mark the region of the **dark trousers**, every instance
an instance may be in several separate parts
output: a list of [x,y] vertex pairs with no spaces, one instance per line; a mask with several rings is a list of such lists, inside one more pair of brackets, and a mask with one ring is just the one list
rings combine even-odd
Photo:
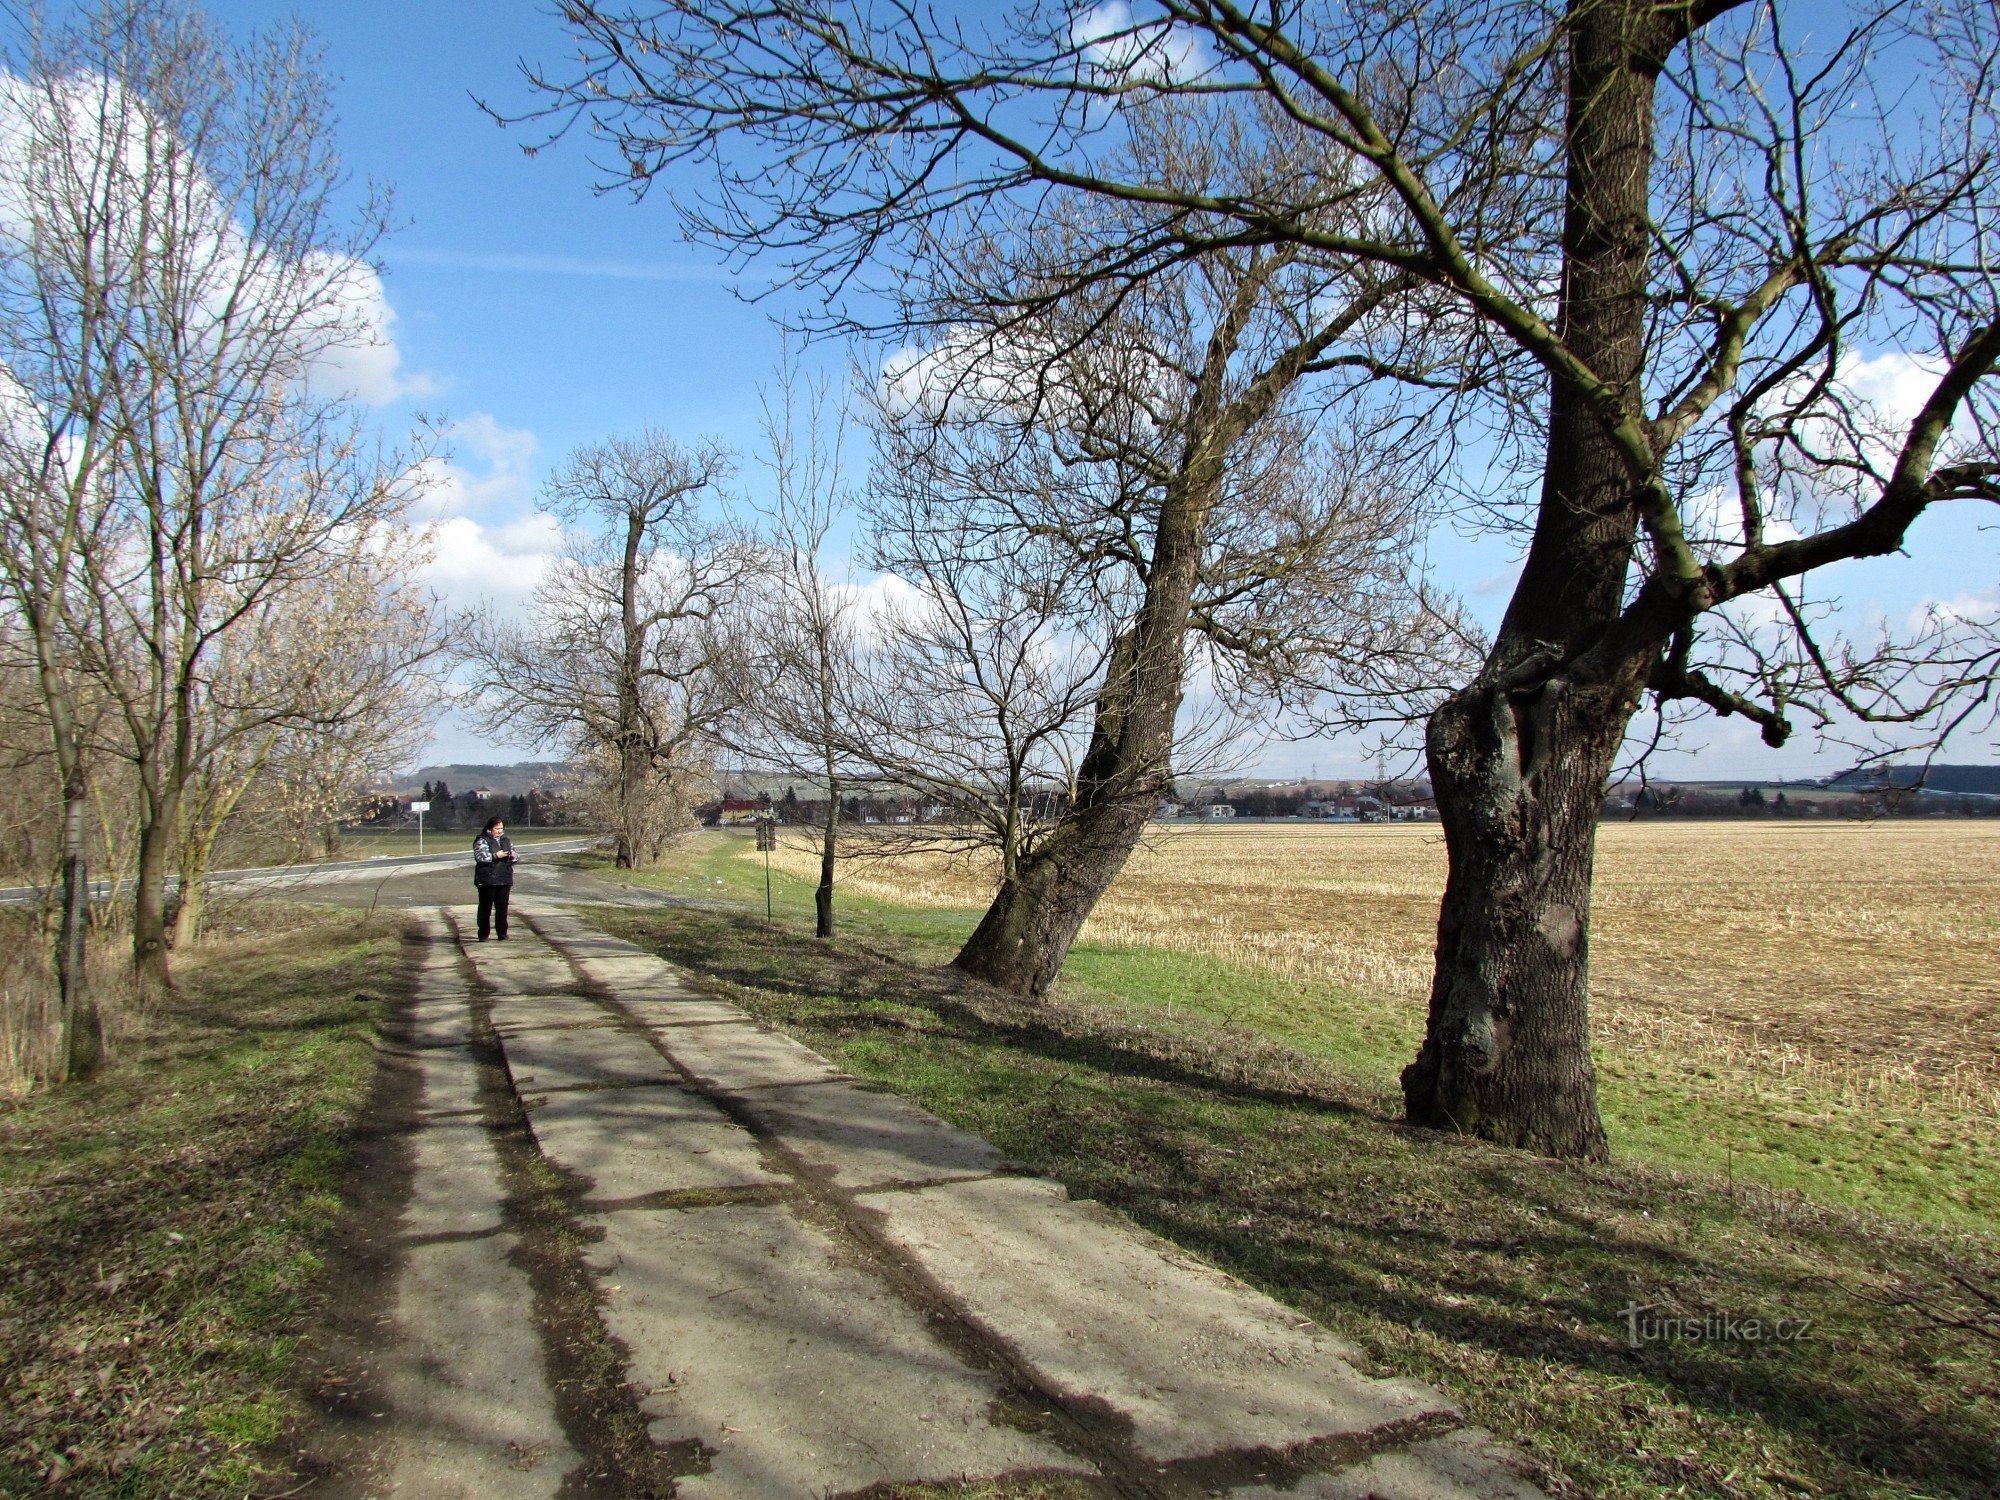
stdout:
[[478,884],[476,888],[478,902],[477,921],[477,935],[480,940],[485,940],[491,930],[501,941],[508,937],[508,905],[512,886]]

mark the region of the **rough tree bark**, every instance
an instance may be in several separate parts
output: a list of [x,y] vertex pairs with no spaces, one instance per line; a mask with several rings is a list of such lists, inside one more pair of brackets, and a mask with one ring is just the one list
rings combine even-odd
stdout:
[[133,973],[141,998],[157,998],[170,986],[169,933],[165,885],[170,862],[168,821],[155,815],[142,818],[134,877],[133,940]]
[[620,563],[621,651],[617,689],[617,727],[616,732],[617,782],[615,793],[618,809],[615,866],[622,869],[637,869],[644,860],[647,842],[644,829],[639,826],[639,811],[650,763],[644,745],[640,722],[642,711],[640,692],[645,636],[638,614],[641,552],[646,532],[644,516],[635,510],[628,513]]
[[[1587,648],[1620,614],[1637,524],[1635,477],[1605,418],[1580,391],[1557,380],[1551,389],[1548,445],[1538,523],[1519,583],[1481,678],[1441,707],[1428,724],[1427,753],[1450,858],[1425,1041],[1402,1079],[1410,1119],[1560,1156],[1600,1159],[1607,1153],[1588,1044],[1588,940],[1596,816],[1612,764],[1645,681],[1645,656],[1635,651],[1610,679],[1572,683],[1552,668]],[[1669,44],[1652,6],[1624,0],[1579,0],[1572,6],[1561,336],[1582,362],[1639,414],[1644,347],[1655,74]]]

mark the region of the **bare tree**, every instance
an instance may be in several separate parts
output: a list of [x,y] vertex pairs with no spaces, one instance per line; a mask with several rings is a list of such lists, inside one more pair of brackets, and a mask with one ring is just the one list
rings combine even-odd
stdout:
[[[1594,812],[1641,700],[1749,716],[1775,745],[1800,715],[1891,723],[1932,741],[1992,699],[1991,621],[1954,616],[1873,650],[1800,598],[1808,580],[1834,563],[1898,550],[1933,507],[2000,495],[1992,434],[2000,304],[1994,282],[1996,13],[1980,0],[1860,4],[1807,30],[1779,5],[1748,0],[1428,0],[1379,10],[1327,3],[1260,9],[1225,0],[1030,4],[1004,27],[978,32],[899,4],[861,11],[827,0],[679,0],[642,9],[569,0],[562,12],[583,49],[576,73],[537,80],[612,145],[621,177],[642,186],[672,161],[712,162],[721,192],[689,209],[696,227],[731,245],[776,251],[795,278],[837,289],[864,266],[889,268],[892,290],[961,230],[1084,197],[1143,207],[1133,233],[1098,245],[1047,298],[1141,284],[1214,251],[1292,246],[1409,279],[1456,312],[1458,383],[1487,393],[1458,412],[1490,437],[1459,447],[1456,490],[1527,544],[1516,591],[1482,665],[1430,719],[1427,753],[1451,852],[1426,1042],[1403,1080],[1410,1118],[1564,1156],[1605,1153],[1589,1052],[1587,957]],[[1323,145],[1341,172],[1140,176],[1120,151],[1126,120],[1170,95],[1196,96],[1249,131],[1274,116]],[[1901,411],[1865,400],[1864,369],[1889,358],[1921,386]],[[1769,598],[1772,629],[1747,653],[1738,626],[1752,597]],[[1325,213],[1344,194],[1370,204],[1361,222]]]
[[815,893],[815,936],[831,939],[835,928],[834,898],[842,784],[857,768],[842,710],[862,667],[856,615],[859,601],[850,576],[834,572],[833,532],[850,510],[843,465],[848,415],[844,389],[802,375],[788,346],[773,389],[763,394],[764,459],[773,480],[763,543],[769,557],[751,606],[753,652],[741,662],[749,670],[732,749],[763,764],[824,783],[827,798],[820,833],[820,868]]
[[69,442],[69,426],[81,414],[66,410],[37,432],[29,414],[45,411],[30,400],[10,415],[0,442],[0,581],[5,587],[5,610],[14,620],[8,644],[21,650],[22,677],[33,686],[32,705],[44,728],[60,804],[61,893],[56,965],[65,1065],[69,1077],[87,1077],[103,1063],[103,1023],[88,989],[85,951],[89,921],[88,833],[90,804],[90,746],[96,718],[74,648],[64,629],[68,610],[83,587],[82,553],[103,540],[104,514],[95,494],[95,434],[91,417],[82,415],[79,439]]
[[[445,690],[435,673],[364,632],[354,654],[325,663],[316,693],[317,707],[282,722],[246,795],[247,807],[238,820],[260,834],[276,835],[286,861],[336,857],[341,851],[341,824],[364,813],[376,789],[421,757],[434,730],[433,714]],[[391,626],[410,631],[429,627],[408,616],[398,617],[393,600],[386,618]],[[380,670],[392,660],[398,663],[393,671]],[[408,655],[422,657],[421,646]]]
[[675,828],[663,822],[686,798],[679,790],[699,770],[710,735],[735,705],[742,674],[731,666],[743,642],[729,620],[742,584],[759,563],[754,547],[733,525],[706,516],[702,507],[728,469],[728,456],[714,444],[685,449],[659,430],[579,448],[548,480],[544,499],[566,524],[563,552],[533,596],[528,623],[515,623],[491,609],[470,628],[466,643],[477,692],[543,743],[567,742],[599,781],[621,868],[652,863]]
[[853,758],[867,764],[874,780],[908,793],[927,811],[920,824],[878,844],[878,852],[909,846],[989,849],[997,855],[999,903],[1015,891],[1076,799],[1078,772],[1111,650],[1105,599],[1072,572],[1070,550],[1055,539],[1023,539],[994,531],[984,480],[940,460],[945,451],[892,424],[880,428],[877,474],[868,506],[873,557],[896,587],[868,624],[869,646],[864,670],[851,675],[835,721]]
[[[1358,660],[1376,681],[1355,693],[1392,712],[1379,688],[1389,677],[1359,644],[1363,633],[1415,645],[1432,639],[1411,583],[1409,537],[1417,516],[1388,448],[1408,425],[1392,407],[1367,413],[1343,442],[1378,461],[1304,473],[1321,402],[1306,395],[1334,340],[1374,334],[1380,359],[1409,344],[1398,328],[1369,326],[1394,292],[1384,281],[1351,282],[1288,250],[1216,254],[1142,286],[1035,302],[1096,239],[1119,232],[1127,214],[1089,207],[1009,253],[969,246],[955,261],[951,332],[887,393],[902,446],[890,474],[949,470],[972,537],[988,553],[1042,556],[1069,593],[1098,600],[1103,666],[1088,740],[1062,817],[1006,882],[956,962],[987,981],[1024,993],[1043,994],[1055,983],[1073,939],[1173,786],[1190,666],[1200,654],[1220,663],[1239,695],[1297,675],[1308,660],[1322,680]],[[1158,121],[1146,147],[1165,165],[1203,156],[1198,117]]]
[[103,688],[119,730],[105,744],[134,767],[140,810],[133,921],[134,962],[143,990],[168,981],[167,875],[174,864],[198,887],[184,842],[192,792],[220,743],[203,720],[223,660],[285,595],[304,605],[400,519],[409,496],[405,461],[373,451],[339,400],[315,394],[311,381],[324,355],[374,336],[359,295],[383,213],[378,202],[343,224],[334,205],[344,178],[329,143],[327,90],[304,33],[294,26],[233,46],[199,13],[168,0],[105,0],[60,30],[29,18],[8,101],[28,170],[11,185],[23,232],[10,239],[11,274],[23,288],[25,386],[79,463],[92,459],[91,499],[106,519],[74,557],[79,587],[64,599],[64,626],[82,667]]
[[340,567],[315,574],[313,588],[277,588],[224,639],[207,667],[194,719],[196,770],[187,787],[176,846],[179,886],[173,925],[175,947],[191,944],[199,934],[205,906],[204,880],[217,846],[247,794],[263,785],[266,815],[277,809],[294,827],[310,822],[331,841],[330,824],[355,801],[362,779],[384,777],[419,751],[430,728],[420,707],[440,689],[434,666],[448,645],[433,601],[407,577],[408,550],[359,544],[348,549]]

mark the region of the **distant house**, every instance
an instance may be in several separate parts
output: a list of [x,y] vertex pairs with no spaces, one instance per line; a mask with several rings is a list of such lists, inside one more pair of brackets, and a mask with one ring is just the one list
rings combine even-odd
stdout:
[[1202,815],[1209,819],[1229,819],[1237,816],[1237,809],[1232,805],[1225,802],[1218,802],[1208,806],[1202,810]]
[[1178,818],[1184,815],[1186,810],[1181,803],[1173,801],[1161,801],[1154,817],[1162,819]]
[[716,826],[747,826],[772,813],[772,807],[768,799],[724,798],[717,807],[713,821]]
[[1328,821],[1351,822],[1357,821],[1356,803],[1351,799],[1328,798],[1308,801],[1301,808],[1301,817]]

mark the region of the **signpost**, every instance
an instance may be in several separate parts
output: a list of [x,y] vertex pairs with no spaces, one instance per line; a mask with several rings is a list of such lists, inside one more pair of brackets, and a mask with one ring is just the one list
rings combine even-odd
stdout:
[[772,897],[770,855],[775,847],[775,821],[769,817],[759,817],[756,822],[757,849],[764,854],[767,906],[767,924],[772,920]]
[[410,810],[417,815],[419,827],[419,854],[424,853],[424,834],[423,815],[430,809],[430,802],[426,800],[413,800],[410,805]]

